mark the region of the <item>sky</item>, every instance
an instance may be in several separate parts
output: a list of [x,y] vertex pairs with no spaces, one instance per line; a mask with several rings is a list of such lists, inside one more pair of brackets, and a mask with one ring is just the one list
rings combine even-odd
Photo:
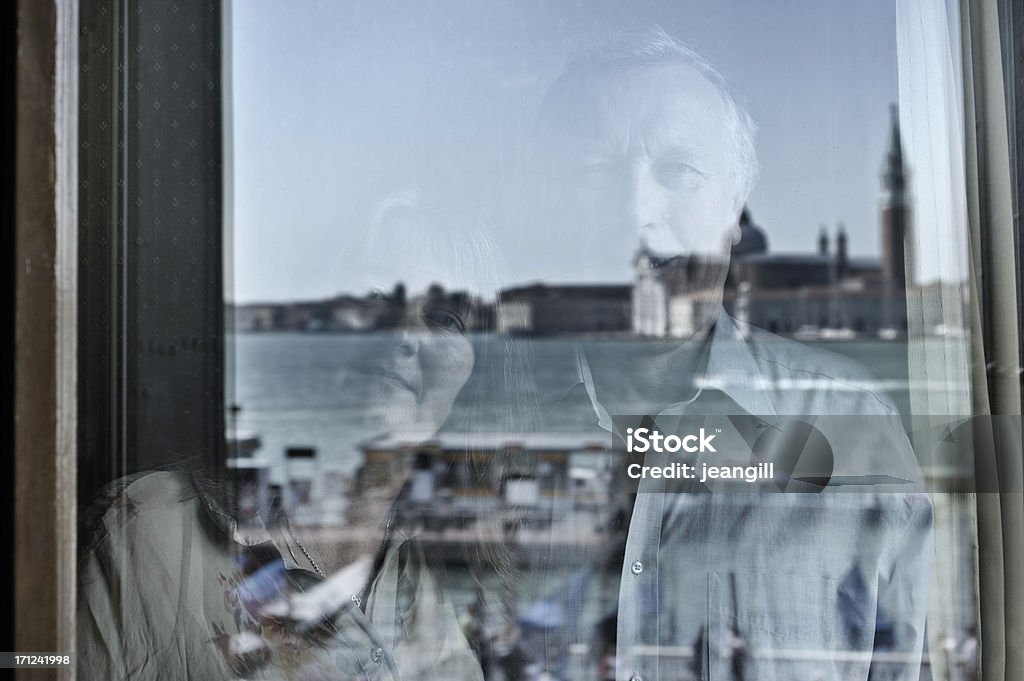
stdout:
[[[813,251],[820,226],[846,225],[852,255],[878,255],[880,171],[888,138],[889,104],[897,100],[896,8],[891,0],[855,2],[721,0],[526,2],[317,2],[310,0],[239,0],[230,6],[230,144],[232,204],[229,298],[240,303],[321,298],[343,292],[364,293],[374,277],[378,254],[366,245],[369,215],[384,197],[416,187],[432,196],[456,197],[466,205],[487,205],[512,179],[516,159],[527,142],[539,103],[571,52],[621,30],[655,24],[689,44],[720,69],[757,122],[761,178],[748,203],[754,219],[767,233],[772,252]],[[619,283],[631,280],[629,260],[622,257],[585,270],[573,269],[564,252],[544,247],[544,238],[525,227],[501,246],[503,282],[600,280]],[[424,288],[431,276],[408,269],[410,291]],[[399,271],[418,252],[391,252]],[[445,285],[477,287],[473,281],[455,279]],[[484,222],[513,230],[497,216]]]

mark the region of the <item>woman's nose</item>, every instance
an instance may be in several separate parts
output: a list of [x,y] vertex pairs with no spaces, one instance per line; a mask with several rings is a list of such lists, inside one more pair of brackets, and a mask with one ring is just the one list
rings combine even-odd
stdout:
[[419,345],[419,334],[412,330],[408,329],[404,329],[400,332],[397,350],[398,354],[405,357],[412,357],[417,354]]

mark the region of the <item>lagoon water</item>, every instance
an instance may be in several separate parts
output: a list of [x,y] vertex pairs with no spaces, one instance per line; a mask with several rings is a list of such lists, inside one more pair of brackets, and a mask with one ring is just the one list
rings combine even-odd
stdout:
[[[353,371],[352,364],[395,339],[385,334],[347,335],[289,333],[236,334],[229,342],[229,365],[234,375],[228,386],[228,400],[242,407],[232,427],[260,435],[263,444],[258,456],[272,463],[271,480],[283,484],[287,475],[284,452],[290,446],[316,447],[321,471],[334,470],[351,475],[361,463],[360,443],[379,434],[363,418],[367,397],[360,373]],[[973,512],[969,495],[933,494],[935,506],[936,540],[936,595],[930,617],[936,630],[957,640],[975,620]],[[867,339],[808,343],[855,359],[874,377],[871,388],[888,394],[904,415],[909,411],[907,343]],[[576,382],[575,338],[551,338],[532,340],[526,348],[534,379],[540,395],[559,395]],[[468,405],[472,405],[477,426],[501,427],[507,396],[491,394],[485,381],[472,378],[462,391],[449,421],[455,425],[464,420]],[[492,370],[506,340],[488,334],[473,337],[480,373]],[[464,612],[478,591],[469,573],[453,572],[453,601],[458,612]],[[565,430],[592,428],[594,415],[584,408],[560,424]],[[546,595],[524,584],[518,598],[524,611]],[[588,339],[592,342],[627,345],[642,341]]]
[[[229,362],[233,375],[228,387],[228,401],[242,407],[231,427],[260,435],[263,443],[258,455],[274,464],[271,476],[276,483],[285,480],[284,453],[288,446],[316,447],[321,468],[351,474],[360,464],[359,444],[379,434],[365,418],[366,393],[362,377],[352,368],[383,345],[395,341],[386,334],[241,333],[229,339]],[[852,358],[867,368],[877,381],[873,388],[887,393],[904,413],[909,408],[905,343],[870,339],[810,343]],[[534,339],[522,345],[539,396],[560,396],[576,382],[575,338]],[[465,421],[467,406],[472,404],[476,429],[501,429],[508,395],[496,395],[485,380],[473,377],[460,394],[449,420],[453,430]],[[477,335],[472,338],[478,360],[476,376],[496,369],[505,339],[490,335]],[[558,424],[562,430],[585,430],[593,426],[593,415],[586,409],[570,414]],[[588,343],[631,345],[644,341],[588,339]]]

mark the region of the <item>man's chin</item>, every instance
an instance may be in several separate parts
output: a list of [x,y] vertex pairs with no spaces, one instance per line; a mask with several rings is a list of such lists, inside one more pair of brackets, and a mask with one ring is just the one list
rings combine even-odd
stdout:
[[699,345],[709,337],[716,324],[718,318],[717,314],[694,324],[693,332],[683,335],[651,339],[642,344],[644,353],[653,356],[661,356],[679,352]]

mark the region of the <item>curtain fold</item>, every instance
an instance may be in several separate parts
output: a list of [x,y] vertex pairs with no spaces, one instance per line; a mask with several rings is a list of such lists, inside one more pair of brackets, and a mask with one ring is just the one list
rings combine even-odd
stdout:
[[[978,617],[982,676],[987,681],[1024,679],[1024,551],[1024,465],[1021,440],[1020,328],[1019,267],[1014,220],[1003,63],[1005,27],[1000,31],[1001,0],[952,0],[930,3],[903,0],[898,3],[897,22],[901,126],[909,168],[915,227],[907,235],[908,287],[908,345],[914,445],[926,471],[941,462],[942,434],[968,417],[970,447],[959,464],[977,494],[962,496],[943,493],[941,484],[933,487],[936,512],[936,574],[929,612],[929,646],[933,679],[967,678],[957,664],[952,640]],[[969,547],[954,527],[958,504],[972,504],[978,542],[975,566],[977,613],[958,612],[954,596],[957,552]],[[965,330],[964,338],[935,335],[935,327]]]
[[[959,10],[955,3],[904,1],[897,3],[897,44],[900,127],[908,176],[908,204],[911,210],[905,245],[908,323],[908,360],[912,441],[933,497],[935,532],[935,562],[928,607],[927,642],[932,679],[958,679],[957,642],[976,620],[975,602],[977,563],[963,564],[964,552],[974,548],[974,496],[943,491],[958,477],[970,478],[969,464],[943,454],[943,437],[971,412],[971,319],[964,303],[968,272],[968,221],[964,148],[964,109]],[[954,331],[940,336],[935,329]]]
[[982,677],[987,681],[1024,679],[1024,651],[1020,646],[1024,632],[1024,533],[1024,479],[1020,430],[1021,397],[1019,371],[1019,336],[1018,263],[1016,254],[1002,47],[1003,34],[999,24],[1000,3],[996,0],[976,0],[963,3],[965,71],[970,71],[970,87],[965,87],[966,130],[974,132],[967,136],[968,216],[972,305],[972,413],[978,416],[974,430],[976,473],[979,493],[977,508]]

